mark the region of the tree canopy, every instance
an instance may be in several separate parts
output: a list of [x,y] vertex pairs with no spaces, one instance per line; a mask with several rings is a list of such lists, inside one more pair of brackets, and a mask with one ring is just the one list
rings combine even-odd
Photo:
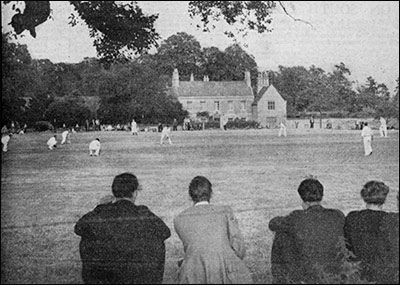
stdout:
[[[134,55],[143,53],[153,47],[158,47],[158,41],[160,37],[155,28],[154,24],[159,14],[145,15],[139,5],[134,1],[77,1],[68,1],[74,8],[76,13],[69,15],[69,21],[72,26],[76,25],[79,21],[86,23],[89,28],[91,37],[98,56],[107,68],[114,62],[119,62],[131,59]],[[272,21],[271,15],[277,3],[284,7],[280,1],[190,1],[188,5],[188,12],[190,17],[195,18],[199,17],[203,25],[202,29],[210,32],[210,25],[214,27],[213,21],[224,21],[230,26],[238,26],[236,33],[245,34],[251,29],[261,33],[272,31],[269,27]],[[20,35],[24,30],[28,30],[32,36],[36,37],[36,27],[51,18],[51,1],[3,1],[3,4],[11,4],[15,13],[10,21],[16,35]],[[235,33],[228,31],[224,33],[230,37],[235,37]],[[22,7],[21,3],[25,3],[25,10],[21,12]]]

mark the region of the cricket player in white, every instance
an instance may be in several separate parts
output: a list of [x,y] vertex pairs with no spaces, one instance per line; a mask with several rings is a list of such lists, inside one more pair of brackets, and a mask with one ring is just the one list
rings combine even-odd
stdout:
[[49,150],[53,150],[53,148],[55,148],[57,143],[56,136],[56,135],[52,136],[47,142],[47,143]]
[[287,136],[286,127],[284,123],[282,121],[280,124],[280,128],[279,132],[278,137],[281,137],[283,135],[285,137]]
[[167,126],[164,126],[163,131],[162,129],[160,144],[163,144],[163,140],[166,139],[168,139],[170,145],[172,145],[172,142],[170,138],[170,129],[169,125],[165,125]]
[[131,127],[131,134],[134,135],[138,135],[137,126],[137,124],[135,120],[133,119],[132,118]]
[[381,124],[379,129],[381,137],[387,137],[387,126],[385,118],[381,117],[380,118],[380,122]]
[[89,145],[89,150],[90,156],[99,156],[101,147],[100,140],[101,139],[96,138],[96,139],[92,141]]
[[70,143],[69,136],[69,130],[65,130],[62,134],[62,139],[61,143],[62,145],[67,142],[68,143]]
[[363,142],[364,146],[365,156],[368,156],[372,154],[372,151],[371,142],[373,139],[373,132],[371,128],[369,127],[367,122],[363,124],[365,125],[364,126],[362,130],[361,135],[363,138]]
[[2,149],[3,152],[7,152],[8,150],[8,144],[10,140],[11,136],[11,134],[7,134],[3,136],[2,135],[1,142],[3,146]]

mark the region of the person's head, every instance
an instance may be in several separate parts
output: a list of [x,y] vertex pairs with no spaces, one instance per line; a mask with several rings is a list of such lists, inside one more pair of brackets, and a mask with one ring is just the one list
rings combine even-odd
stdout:
[[322,200],[323,196],[323,186],[317,179],[313,178],[307,178],[301,182],[298,188],[298,192],[302,200],[306,203],[319,202]]
[[100,142],[100,139],[98,138],[95,139]]
[[386,198],[389,192],[389,187],[384,184],[383,182],[377,181],[368,181],[363,187],[360,193],[362,198],[366,204],[371,204],[380,206],[384,204],[386,200]]
[[363,124],[364,126],[368,126],[368,122],[364,122]]
[[112,186],[112,191],[113,195],[117,198],[131,198],[133,197],[133,193],[137,191],[139,188],[139,183],[137,178],[134,174],[130,173],[123,173],[121,174],[116,176],[113,181]]
[[202,176],[195,176],[197,177],[193,178],[189,185],[189,194],[193,202],[208,201],[209,203],[212,193],[212,185],[211,183],[206,177]]

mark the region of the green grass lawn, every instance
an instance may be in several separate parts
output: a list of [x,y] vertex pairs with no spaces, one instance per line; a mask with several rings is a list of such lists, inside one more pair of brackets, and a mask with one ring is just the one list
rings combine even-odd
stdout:
[[[81,216],[94,208],[101,197],[111,193],[111,184],[114,177],[123,172],[132,172],[137,176],[144,189],[138,196],[137,203],[146,205],[164,220],[173,234],[166,242],[167,251],[164,283],[174,283],[177,279],[177,260],[183,256],[183,246],[173,228],[173,218],[180,212],[191,205],[188,193],[189,182],[194,176],[201,175],[208,177],[213,184],[214,195],[211,203],[231,205],[236,214],[247,245],[247,254],[245,261],[253,274],[254,282],[260,284],[271,283],[270,264],[270,253],[273,235],[268,229],[268,220],[277,215],[284,215],[302,206],[296,188],[304,177],[311,174],[317,177],[325,187],[324,206],[338,208],[346,214],[351,210],[363,208],[359,192],[363,184],[370,180],[384,181],[391,189],[384,210],[397,211],[396,193],[399,187],[399,140],[398,131],[390,131],[388,138],[374,137],[372,157],[364,157],[360,131],[330,130],[288,130],[288,137],[277,138],[278,130],[247,130],[172,132],[173,145],[159,145],[160,133],[139,133],[138,137],[126,132],[93,132],[72,134],[71,144],[60,146],[52,151],[47,150],[46,141],[53,133],[32,133],[12,136],[7,153],[2,153],[1,180],[1,283],[82,283],[80,275],[81,265],[78,248],[80,238],[73,233],[74,224]],[[89,157],[88,145],[95,137],[101,138],[102,152],[99,157]]]

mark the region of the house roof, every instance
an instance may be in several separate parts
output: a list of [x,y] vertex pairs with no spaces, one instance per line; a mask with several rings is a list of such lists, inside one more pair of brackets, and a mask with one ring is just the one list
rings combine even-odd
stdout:
[[248,96],[253,96],[252,89],[246,85],[245,81],[224,81],[220,82],[214,81],[180,81],[178,87],[171,87],[169,92],[178,97],[207,97],[230,96],[235,96],[239,97]]
[[280,94],[272,84],[268,86],[263,86],[259,92],[257,93],[253,102],[252,105],[257,105],[260,99],[266,94],[269,89],[274,90],[275,90],[278,95],[285,101],[286,101]]

